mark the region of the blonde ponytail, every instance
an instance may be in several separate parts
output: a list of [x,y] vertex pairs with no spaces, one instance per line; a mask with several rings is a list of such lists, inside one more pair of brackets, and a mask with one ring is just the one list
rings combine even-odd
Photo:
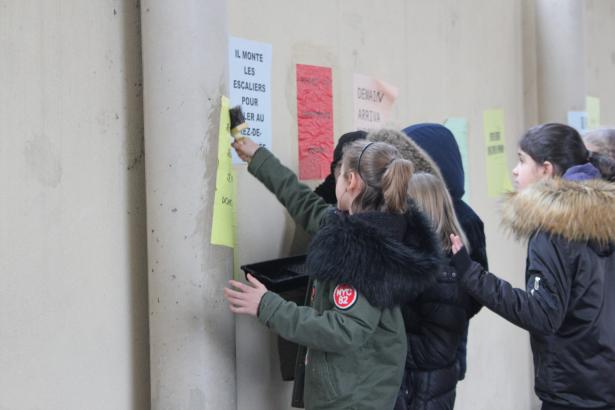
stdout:
[[381,185],[384,199],[384,203],[388,211],[394,213],[404,213],[407,208],[408,193],[407,192],[408,184],[413,173],[413,164],[408,160],[401,158],[395,158],[388,166],[382,177]]

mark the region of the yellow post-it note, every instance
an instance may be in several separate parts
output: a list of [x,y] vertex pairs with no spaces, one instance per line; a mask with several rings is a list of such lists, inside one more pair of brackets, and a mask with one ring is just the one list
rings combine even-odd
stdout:
[[600,127],[600,101],[598,97],[587,96],[586,99],[587,124],[587,129],[589,130],[596,129]]

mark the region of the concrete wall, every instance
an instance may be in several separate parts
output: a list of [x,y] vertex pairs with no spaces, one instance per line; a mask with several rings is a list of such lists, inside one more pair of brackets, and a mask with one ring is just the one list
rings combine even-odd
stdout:
[[581,2],[570,0],[563,1],[551,0],[537,0],[533,6],[534,18],[536,32],[535,41],[536,59],[536,88],[538,103],[538,122],[565,122],[567,111],[584,111],[586,95],[600,98],[601,114],[601,122],[603,126],[615,126],[615,44],[613,40],[615,33],[615,1],[588,0]]
[[600,98],[601,110],[601,125],[615,127],[615,40],[615,1],[588,0],[585,4],[584,49],[585,79],[584,85],[588,95]]
[[42,409],[67,410],[87,409],[149,409],[146,248],[139,17],[138,1],[74,0],[25,1],[0,1],[0,228],[0,410]]
[[[46,1],[0,0],[0,267],[0,410],[43,409],[150,409],[148,333],[143,120],[139,7],[137,0]],[[529,125],[544,121],[564,121],[566,110],[583,109],[585,94],[601,98],[602,123],[615,125],[615,0],[560,1],[528,0],[367,1],[315,0],[309,2],[229,0],[228,5],[228,34],[273,44],[273,150],[290,168],[297,169],[295,63],[321,65],[333,68],[335,136],[352,129],[352,74],[361,73],[385,80],[401,90],[390,124],[399,128],[420,121],[441,121],[449,116],[463,116],[469,120],[471,204],[485,221],[491,269],[521,287],[525,249],[504,236],[498,228],[497,201],[486,197],[482,127],[482,110],[497,107],[504,109],[509,166],[514,166],[515,141]],[[458,389],[458,409],[535,409],[528,335],[484,309],[471,323],[468,376]],[[280,381],[273,335],[253,320],[237,318],[237,408],[242,409],[289,409],[290,385]],[[239,263],[246,263],[290,254],[295,228],[282,207],[239,166]],[[195,409],[207,405],[207,394],[191,397]],[[577,53],[565,54],[572,47]]]
[[[353,129],[351,88],[354,73],[366,74],[387,81],[401,90],[390,124],[400,129],[415,122],[441,122],[449,116],[466,117],[469,123],[471,204],[485,221],[491,269],[519,286],[523,285],[524,247],[503,236],[498,228],[497,201],[486,196],[482,119],[483,109],[502,108],[505,114],[505,132],[510,169],[514,165],[517,139],[526,127],[524,108],[524,70],[523,35],[524,13],[521,2],[483,0],[466,2],[446,1],[435,2],[392,0],[382,2],[317,0],[309,2],[262,1],[254,8],[249,0],[233,0],[229,7],[229,35],[270,43],[273,47],[272,92],[273,122],[273,152],[293,169],[297,169],[297,149],[295,64],[311,64],[331,67],[333,71],[334,126],[336,136]],[[527,333],[506,322],[485,309],[472,322],[470,330],[467,379],[459,385],[458,409],[479,409],[484,408],[513,409],[530,408],[532,402],[530,356]],[[237,328],[238,350],[238,408],[243,409],[288,409],[290,385],[280,381],[275,352],[275,337],[252,320],[240,319]],[[284,255],[288,252],[294,227],[281,206],[242,168],[239,174],[239,261],[243,263]],[[262,241],[263,226],[267,227],[267,241]]]

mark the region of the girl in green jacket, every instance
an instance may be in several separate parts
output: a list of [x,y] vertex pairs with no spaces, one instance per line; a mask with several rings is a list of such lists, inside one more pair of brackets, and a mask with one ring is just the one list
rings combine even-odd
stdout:
[[[306,409],[392,409],[401,383],[407,347],[405,329],[400,307],[412,300],[432,283],[441,263],[438,243],[426,219],[407,200],[407,186],[412,173],[412,164],[402,158],[395,147],[379,142],[356,141],[345,150],[336,182],[337,209],[327,210],[311,243],[306,264],[314,282],[311,306],[298,306],[269,291],[253,277],[248,276],[248,285],[233,280],[224,291],[232,312],[256,316],[261,322],[286,339],[308,347],[304,396]],[[287,171],[264,147],[249,153],[236,148],[241,157],[248,160],[257,155],[279,175]],[[288,208],[310,203],[312,191],[299,187],[289,194]]]

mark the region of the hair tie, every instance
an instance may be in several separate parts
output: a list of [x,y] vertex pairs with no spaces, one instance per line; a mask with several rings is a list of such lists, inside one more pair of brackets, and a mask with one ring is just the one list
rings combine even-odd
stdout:
[[360,177],[365,181],[365,180],[361,174],[360,166],[361,164],[361,160],[364,153],[370,145],[374,144],[374,142],[370,142],[363,148],[359,156],[357,167],[357,171]]

